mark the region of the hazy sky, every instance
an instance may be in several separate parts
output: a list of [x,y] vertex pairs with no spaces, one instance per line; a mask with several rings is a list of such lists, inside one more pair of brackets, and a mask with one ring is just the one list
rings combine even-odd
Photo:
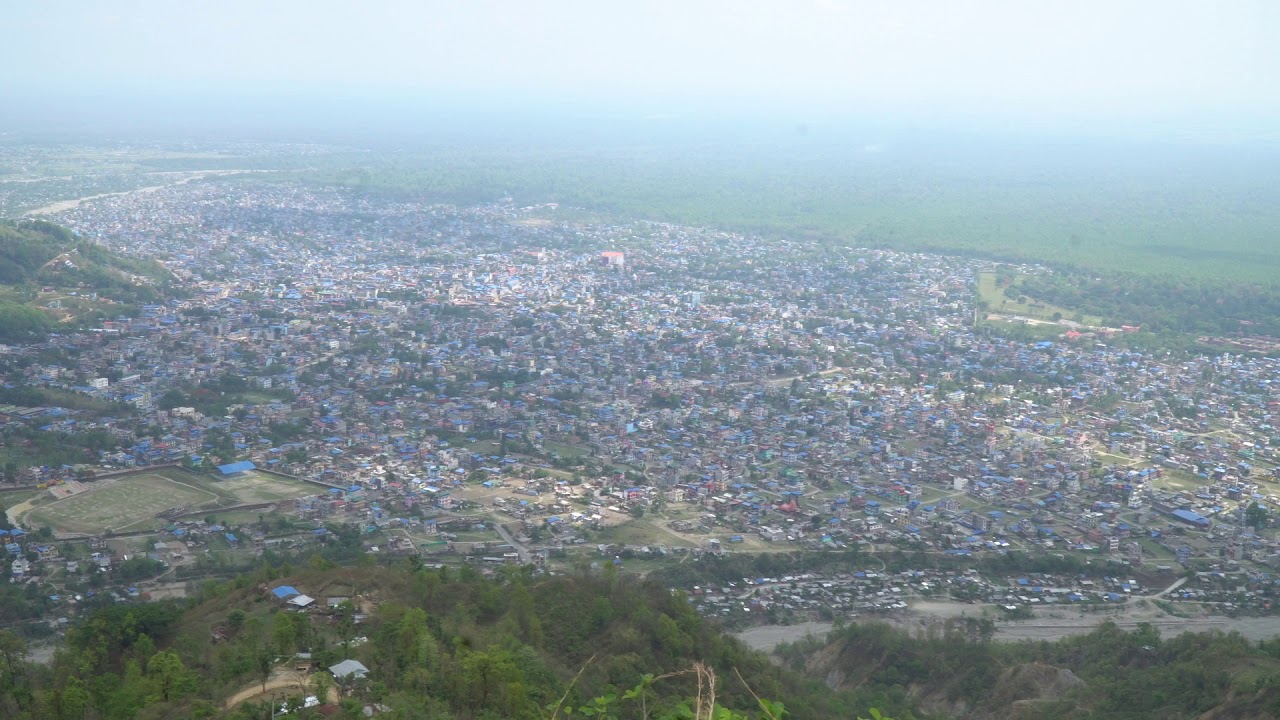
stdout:
[[425,0],[114,0],[0,0],[0,89],[23,94],[194,91],[370,90],[423,95],[469,92],[492,98],[538,95],[553,100],[582,98],[676,111],[690,103],[864,112],[1156,121],[1188,117],[1280,121],[1280,0],[459,0],[452,2]]

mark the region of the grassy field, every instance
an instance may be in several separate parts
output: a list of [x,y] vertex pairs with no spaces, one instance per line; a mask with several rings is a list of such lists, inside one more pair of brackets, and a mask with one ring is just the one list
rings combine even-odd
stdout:
[[589,454],[589,451],[581,447],[550,441],[544,443],[544,448],[549,452],[554,452],[568,460],[580,458]]
[[998,286],[996,272],[984,272],[979,274],[978,285],[978,299],[986,303],[986,307],[989,312],[1030,318],[1051,322],[1066,320],[1092,326],[1102,325],[1102,318],[1080,313],[1075,310],[1037,301],[1032,297],[1020,302],[1021,295],[1015,289],[1024,281],[1022,276],[1015,277],[1011,285],[1015,290],[1007,293],[1005,288]]
[[199,505],[219,500],[216,493],[170,479],[158,474],[144,474],[92,483],[88,491],[65,499],[40,506],[30,512],[23,521],[30,525],[49,525],[59,532],[92,533],[146,529],[162,526],[165,522],[155,517],[157,513],[183,505]]
[[1174,469],[1166,469],[1162,477],[1154,481],[1153,485],[1175,491],[1193,491],[1198,487],[1210,484],[1209,480],[1186,471]]
[[485,455],[492,455],[497,454],[501,446],[498,441],[490,440],[480,440],[476,442],[466,444],[465,447],[471,451]]
[[324,493],[324,488],[255,471],[250,471],[225,479],[218,479],[210,481],[212,488],[221,494],[232,497],[236,503],[247,503],[270,502]]
[[[100,532],[152,529],[163,526],[165,521],[154,516],[160,512],[181,506],[190,506],[193,511],[208,511],[224,520],[232,515],[216,513],[217,509],[234,505],[270,502],[316,494],[321,488],[259,472],[248,472],[229,479],[215,479],[174,468],[161,468],[88,483],[89,491],[62,500],[40,503],[25,516],[24,522],[34,525],[49,525],[58,532],[95,534]],[[244,516],[255,521],[259,511],[251,511]]]
[[594,536],[594,540],[599,543],[627,545],[658,545],[691,547],[693,544],[682,539],[645,518],[641,520],[633,520],[623,524],[603,529]]

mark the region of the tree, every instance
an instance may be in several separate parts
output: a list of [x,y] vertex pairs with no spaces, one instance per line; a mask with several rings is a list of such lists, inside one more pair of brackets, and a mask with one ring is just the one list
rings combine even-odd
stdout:
[[186,395],[179,390],[175,389],[170,389],[162,395],[157,404],[158,407],[163,410],[170,410],[178,407],[182,407],[186,406],[190,400]]
[[262,691],[266,693],[266,684],[271,674],[274,663],[274,657],[268,647],[264,646],[259,649],[255,659],[257,672],[262,685]]
[[84,686],[84,682],[78,677],[70,677],[61,694],[61,715],[65,718],[84,718],[92,701],[92,697]]
[[325,672],[317,672],[311,675],[309,683],[311,692],[319,699],[321,703],[327,702],[331,690],[334,686],[332,676]]
[[461,662],[466,682],[474,696],[479,695],[473,707],[480,710],[487,706],[490,695],[498,688],[505,686],[517,676],[518,670],[509,651],[495,648],[487,651],[467,653]]
[[273,619],[272,636],[273,641],[279,654],[285,656],[292,654],[297,637],[297,633],[293,623],[293,619],[288,613],[277,613]]
[[355,629],[354,614],[355,616],[355,605],[349,600],[343,600],[338,607],[338,626],[339,636],[344,642],[348,642],[354,637]]
[[24,676],[26,671],[25,662],[27,651],[26,642],[19,636],[8,630],[0,630],[0,683],[0,687],[11,691],[18,678]]
[[1247,508],[1245,512],[1245,524],[1250,527],[1256,530],[1260,530],[1266,525],[1268,513],[1266,509],[1260,505],[1257,501],[1253,501]]
[[190,677],[188,672],[179,656],[171,651],[161,651],[152,656],[147,665],[147,673],[155,685],[163,701],[167,702],[181,693],[189,683]]
[[631,507],[630,512],[631,516],[636,519],[640,519],[644,517],[645,513],[644,507],[639,505]]
[[685,634],[671,617],[664,613],[659,616],[656,637],[661,648],[673,657],[684,657],[692,651],[693,644],[691,638]]

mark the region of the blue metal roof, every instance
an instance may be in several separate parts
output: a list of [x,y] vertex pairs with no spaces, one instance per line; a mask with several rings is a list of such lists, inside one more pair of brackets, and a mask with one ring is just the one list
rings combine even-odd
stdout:
[[243,461],[222,465],[218,467],[219,472],[224,475],[228,475],[256,469],[256,465],[251,461]]

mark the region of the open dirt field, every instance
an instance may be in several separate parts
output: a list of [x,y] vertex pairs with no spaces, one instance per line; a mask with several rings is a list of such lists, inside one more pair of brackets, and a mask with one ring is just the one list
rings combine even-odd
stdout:
[[736,633],[737,637],[753,649],[769,652],[784,642],[793,642],[809,636],[824,637],[835,625],[831,622],[807,622],[793,625],[764,625],[752,628]]
[[[224,704],[224,709],[230,709],[250,700],[259,701],[270,699],[281,701],[286,697],[293,695],[310,695],[307,674],[283,667],[274,670],[265,685],[265,693],[263,683],[256,683],[247,686],[226,700]],[[330,687],[326,701],[334,703],[338,702],[340,697],[336,687]]]
[[206,503],[218,499],[216,493],[155,474],[145,474],[87,483],[88,491],[35,508],[22,519],[27,526],[48,525],[61,533],[98,533],[108,530],[123,531],[147,528],[162,523],[154,517],[159,512],[180,506]]

